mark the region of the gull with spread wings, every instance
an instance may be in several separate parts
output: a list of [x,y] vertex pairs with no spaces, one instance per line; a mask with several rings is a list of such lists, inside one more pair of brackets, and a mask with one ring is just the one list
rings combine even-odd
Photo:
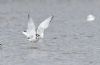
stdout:
[[53,18],[53,16],[51,16],[43,21],[44,22],[40,23],[40,25],[36,28],[34,23],[32,19],[28,13],[28,27],[26,31],[22,32],[27,38],[28,40],[32,42],[36,42],[43,38],[44,38],[44,30],[47,29],[50,23]]

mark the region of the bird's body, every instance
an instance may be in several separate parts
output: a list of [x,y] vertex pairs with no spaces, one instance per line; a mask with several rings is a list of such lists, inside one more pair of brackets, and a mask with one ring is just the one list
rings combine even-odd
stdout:
[[50,17],[45,20],[36,28],[35,29],[35,25],[31,17],[28,15],[28,26],[27,30],[22,33],[27,37],[27,39],[32,42],[37,42],[41,39],[44,38],[44,30],[47,29],[53,17],[53,16]]

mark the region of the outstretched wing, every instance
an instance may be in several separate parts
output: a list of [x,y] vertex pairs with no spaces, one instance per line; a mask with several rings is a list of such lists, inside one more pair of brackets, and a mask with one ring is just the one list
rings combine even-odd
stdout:
[[53,18],[53,16],[51,16],[45,20],[38,26],[37,31],[37,35],[38,33],[41,37],[42,38],[43,38],[43,34],[45,29],[47,29],[50,23]]
[[30,15],[28,15],[28,24],[27,33],[32,34],[36,32],[35,29],[35,25],[32,18],[31,19]]
[[36,34],[34,22],[33,21],[29,14],[28,15],[28,25],[27,30],[22,33],[27,36],[30,35],[28,36],[32,35],[35,35]]

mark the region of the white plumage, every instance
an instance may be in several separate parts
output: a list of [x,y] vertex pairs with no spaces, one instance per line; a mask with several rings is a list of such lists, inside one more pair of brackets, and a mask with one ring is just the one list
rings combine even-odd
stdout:
[[90,22],[95,20],[95,16],[91,14],[87,16],[87,21]]
[[28,15],[28,27],[26,31],[22,32],[27,38],[28,40],[32,42],[36,42],[40,40],[38,39],[42,39],[44,36],[44,30],[47,29],[50,23],[53,18],[53,16],[51,16],[45,20],[36,28],[34,23],[31,17]]

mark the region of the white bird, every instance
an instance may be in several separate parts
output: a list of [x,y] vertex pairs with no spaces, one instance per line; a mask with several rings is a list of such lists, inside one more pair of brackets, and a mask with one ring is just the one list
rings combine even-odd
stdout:
[[22,32],[27,38],[28,40],[32,42],[36,42],[43,38],[44,36],[44,30],[47,29],[50,23],[53,18],[53,16],[51,16],[45,20],[36,28],[34,23],[32,19],[28,13],[28,27],[26,31]]
[[94,16],[91,14],[87,16],[87,21],[90,22],[95,20],[95,16]]

